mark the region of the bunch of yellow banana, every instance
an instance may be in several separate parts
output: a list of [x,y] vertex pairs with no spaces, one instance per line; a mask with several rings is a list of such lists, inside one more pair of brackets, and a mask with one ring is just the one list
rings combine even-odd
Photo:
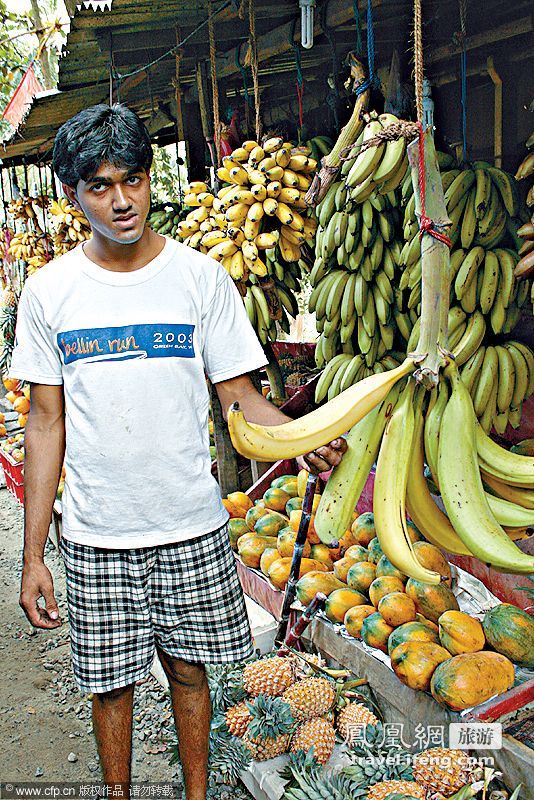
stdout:
[[[349,198],[357,202],[362,202],[376,191],[381,194],[387,194],[397,188],[403,181],[408,170],[407,139],[401,134],[397,138],[381,139],[381,135],[387,135],[387,129],[394,125],[399,129],[403,124],[394,114],[386,113],[379,115],[371,111],[367,124],[354,144],[343,164],[341,174],[345,179]],[[374,144],[367,145],[368,141]]]
[[34,232],[16,232],[11,239],[7,251],[8,256],[13,260],[20,260],[25,262],[27,266],[27,274],[31,274],[50,260],[53,256],[52,243],[49,237],[43,234]]
[[32,226],[40,230],[38,222],[38,210],[47,208],[50,199],[45,195],[38,195],[33,197],[21,197],[11,200],[8,206],[8,211],[15,220],[19,220],[26,224],[31,220]]
[[178,227],[180,223],[185,217],[185,213],[183,207],[175,203],[164,203],[163,207],[152,211],[148,218],[147,223],[152,230],[162,235],[166,235],[172,238],[177,238]]
[[52,226],[54,230],[53,237],[54,254],[57,256],[64,254],[80,243],[91,238],[91,232],[89,224],[85,216],[82,211],[71,204],[67,198],[63,197],[56,201],[51,201],[48,209],[52,222]]
[[[447,381],[442,376],[438,390],[428,393],[411,378],[394,386],[381,404],[375,407],[350,430],[347,438],[348,450],[339,466],[334,469],[327,483],[315,516],[315,528],[321,540],[328,544],[340,539],[350,524],[355,506],[375,460],[374,516],[377,534],[383,551],[391,562],[406,575],[427,583],[438,583],[443,577],[423,567],[418,561],[408,533],[406,511],[429,542],[450,553],[473,555],[505,572],[529,573],[534,570],[534,559],[522,553],[512,541],[520,530],[534,523],[534,459],[508,452],[490,440],[477,422],[470,396],[454,364],[449,369],[448,379],[453,387],[450,396]],[[435,481],[440,487],[447,514],[442,511],[431,494],[425,475],[425,455]]]

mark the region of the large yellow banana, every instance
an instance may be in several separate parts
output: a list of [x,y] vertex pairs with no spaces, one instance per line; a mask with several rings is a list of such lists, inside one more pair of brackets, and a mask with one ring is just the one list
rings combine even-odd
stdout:
[[441,421],[448,399],[448,388],[445,380],[440,380],[437,389],[432,390],[433,394],[437,394],[435,401],[431,401],[426,414],[426,418],[424,426],[424,449],[426,458],[426,462],[429,468],[435,484],[439,487],[437,469],[439,440]]
[[321,407],[296,420],[276,426],[266,426],[247,422],[237,403],[232,406],[228,413],[228,425],[233,444],[237,451],[245,457],[259,461],[274,461],[286,458],[293,458],[321,447],[349,430],[379,403],[383,401],[395,383],[415,369],[412,359],[406,359],[398,368],[384,373],[370,376],[349,388]]
[[479,459],[484,470],[495,477],[512,485],[527,488],[534,488],[534,457],[523,456],[506,450],[491,439],[483,430],[480,425],[476,425],[476,447]]
[[462,540],[475,556],[501,570],[514,573],[530,573],[534,571],[534,559],[518,549],[495,519],[488,504],[483,487],[478,464],[475,426],[476,420],[470,395],[462,382],[455,364],[451,364],[446,371],[452,385],[452,393],[442,417],[438,459],[438,473],[442,498],[451,523]]
[[489,506],[495,518],[500,525],[513,528],[529,527],[534,525],[534,511],[522,507],[512,502],[488,493],[486,493],[486,497]]
[[387,420],[391,414],[398,397],[398,385],[395,385],[381,404],[373,409],[351,429],[346,438],[348,449],[339,465],[334,468],[328,480],[315,515],[315,528],[321,541],[326,544],[341,539],[345,532],[350,527],[353,513],[369,474],[378,454],[380,443]]
[[528,509],[534,509],[534,491],[510,485],[488,474],[481,468],[482,479],[485,485],[495,494],[502,498]]
[[414,425],[414,415],[412,403],[415,383],[412,379],[405,388],[384,432],[377,462],[373,501],[375,529],[383,552],[396,568],[411,578],[431,584],[439,584],[441,580],[439,573],[429,570],[421,565],[415,554],[407,527],[405,509],[406,488],[412,445]]
[[[430,493],[427,482],[424,476],[424,452],[423,433],[425,426],[425,420],[422,410],[423,393],[418,393],[414,405],[414,429],[412,449],[409,466],[406,493],[406,507],[411,518],[417,527],[430,543],[450,553],[459,555],[472,556],[471,552],[462,541],[450,523],[447,517],[435,503]],[[446,405],[447,394],[443,394],[444,399]]]

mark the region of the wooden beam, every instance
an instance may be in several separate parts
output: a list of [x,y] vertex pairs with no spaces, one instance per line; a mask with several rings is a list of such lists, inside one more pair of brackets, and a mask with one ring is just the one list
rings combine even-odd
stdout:
[[[468,51],[476,48],[481,47],[521,35],[530,33],[534,30],[532,14],[522,18],[495,28],[491,28],[482,32],[466,38],[466,47]],[[429,49],[425,56],[425,60],[426,64],[432,64],[455,55],[460,55],[462,51],[462,45],[456,45],[448,44],[437,48]]]

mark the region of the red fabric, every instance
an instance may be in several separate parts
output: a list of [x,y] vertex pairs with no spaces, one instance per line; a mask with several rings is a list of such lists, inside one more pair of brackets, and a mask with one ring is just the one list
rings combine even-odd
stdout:
[[2,118],[7,119],[14,128],[17,128],[27,113],[35,95],[44,90],[36,76],[32,65],[30,65],[17,87],[2,115]]
[[426,233],[446,245],[449,249],[452,248],[452,242],[446,235],[434,229],[434,223],[426,214],[426,183],[425,162],[424,139],[424,131],[421,123],[419,123],[419,182],[421,207],[420,230],[420,239]]

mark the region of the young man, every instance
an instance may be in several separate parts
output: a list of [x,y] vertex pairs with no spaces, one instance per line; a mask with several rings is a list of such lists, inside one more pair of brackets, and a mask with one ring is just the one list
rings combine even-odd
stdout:
[[[210,468],[206,374],[215,385],[224,410],[237,400],[248,419],[263,424],[279,424],[288,418],[256,392],[247,374],[267,362],[246,316],[240,296],[223,267],[206,256],[151,231],[145,224],[150,204],[150,171],[152,151],[148,134],[138,117],[124,106],[99,105],[80,112],[59,130],[54,146],[54,168],[70,201],[85,212],[94,237],[45,267],[28,280],[21,297],[11,375],[31,382],[31,412],[26,430],[24,555],[20,603],[33,626],[50,629],[60,625],[52,578],[43,558],[53,502],[64,456],[66,467],[61,548],[66,568],[68,606],[74,673],[81,691],[93,692],[93,724],[105,782],[129,786],[130,776],[133,684],[149,673],[155,648],[168,677],[188,800],[205,800],[210,704],[203,663],[240,661],[252,653],[249,625],[226,529],[227,515]],[[347,444],[341,438],[305,457],[315,472],[339,463]]]

